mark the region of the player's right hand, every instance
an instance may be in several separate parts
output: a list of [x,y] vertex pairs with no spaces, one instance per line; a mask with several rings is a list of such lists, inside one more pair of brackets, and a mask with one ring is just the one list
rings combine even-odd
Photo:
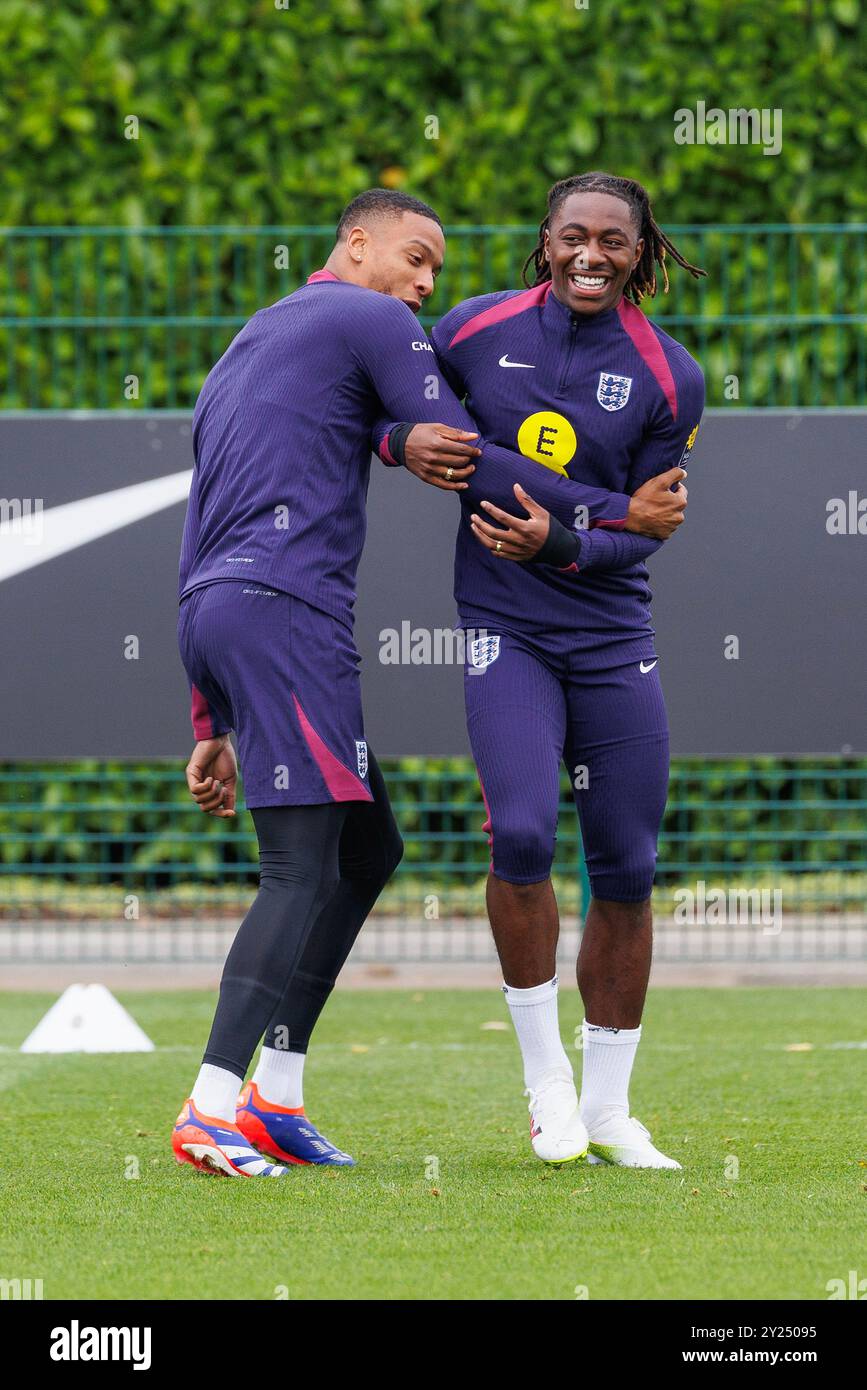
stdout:
[[223,818],[235,816],[235,802],[237,775],[237,763],[234,749],[226,734],[217,738],[198,741],[185,770],[189,790],[202,812]]
[[469,485],[464,481],[474,470],[474,465],[467,461],[479,455],[482,451],[471,443],[479,435],[440,424],[416,424],[407,437],[404,447],[406,468],[421,480],[444,490],[463,490]]
[[655,539],[667,540],[683,521],[688,497],[688,489],[679,481],[688,475],[682,467],[674,467],[643,484],[631,497],[624,529],[631,532],[640,533]]

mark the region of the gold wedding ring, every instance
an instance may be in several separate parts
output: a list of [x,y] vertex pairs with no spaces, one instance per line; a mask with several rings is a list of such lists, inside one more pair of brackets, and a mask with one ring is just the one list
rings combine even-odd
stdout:
[[453,477],[453,467],[449,467],[446,472],[445,477],[446,481],[451,481]]
[[502,542],[498,540],[495,547],[495,553],[500,553],[502,548]]

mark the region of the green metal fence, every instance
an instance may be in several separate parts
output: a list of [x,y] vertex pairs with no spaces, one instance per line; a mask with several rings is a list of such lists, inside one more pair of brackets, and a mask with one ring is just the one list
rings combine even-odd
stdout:
[[[0,765],[0,961],[219,961],[255,891],[255,841],[248,815],[230,823],[203,817],[191,802],[178,764],[144,767],[90,762],[76,766]],[[866,758],[813,760],[756,759],[723,763],[689,759],[675,762],[661,841],[654,903],[658,958],[684,961],[851,960],[867,958]],[[494,959],[483,904],[488,851],[481,794],[469,759],[387,761],[384,769],[406,844],[404,860],[361,937],[355,959],[371,961],[482,961]],[[587,893],[575,813],[564,781],[555,881],[563,919],[563,958],[574,952]]]
[[[241,325],[258,308],[288,294],[324,262],[333,241],[333,228],[320,226],[206,227],[29,227],[0,229],[0,361],[3,373],[0,409],[191,408],[205,374]],[[670,290],[651,307],[653,317],[698,356],[708,379],[708,404],[813,408],[859,406],[865,401],[865,299],[867,280],[867,223],[798,225],[679,225],[668,229],[690,259],[708,269],[708,278],[697,282],[673,265]],[[520,226],[460,226],[448,229],[448,255],[425,326],[464,297],[520,284],[521,264],[536,239],[536,228]]]

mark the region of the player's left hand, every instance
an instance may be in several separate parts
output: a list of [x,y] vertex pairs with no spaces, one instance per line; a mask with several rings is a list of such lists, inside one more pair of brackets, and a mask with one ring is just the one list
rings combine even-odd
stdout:
[[528,515],[528,520],[511,515],[485,500],[480,504],[487,514],[497,522],[496,526],[491,525],[476,514],[471,515],[472,532],[482,544],[499,558],[522,562],[531,561],[547,539],[550,525],[550,514],[530,497],[519,484],[514,484],[514,491],[517,501]]
[[222,818],[235,816],[235,803],[237,772],[237,763],[234,749],[227,734],[220,737],[197,742],[185,771],[188,787],[192,796],[203,812]]
[[407,437],[404,448],[406,469],[424,482],[445,490],[465,490],[469,484],[464,480],[476,470],[471,460],[482,452],[473,442],[478,438],[478,434],[435,423],[430,425],[416,424]]

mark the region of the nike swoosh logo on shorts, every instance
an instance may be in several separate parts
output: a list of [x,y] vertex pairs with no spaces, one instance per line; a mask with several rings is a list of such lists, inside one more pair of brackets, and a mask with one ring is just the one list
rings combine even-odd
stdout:
[[499,365],[502,367],[510,367],[535,369],[535,364],[528,364],[517,362],[510,362],[508,359],[508,354],[504,354],[499,360]]
[[658,658],[656,658],[647,666],[643,660],[640,663],[640,668],[641,672],[646,674],[652,670],[658,662]]

